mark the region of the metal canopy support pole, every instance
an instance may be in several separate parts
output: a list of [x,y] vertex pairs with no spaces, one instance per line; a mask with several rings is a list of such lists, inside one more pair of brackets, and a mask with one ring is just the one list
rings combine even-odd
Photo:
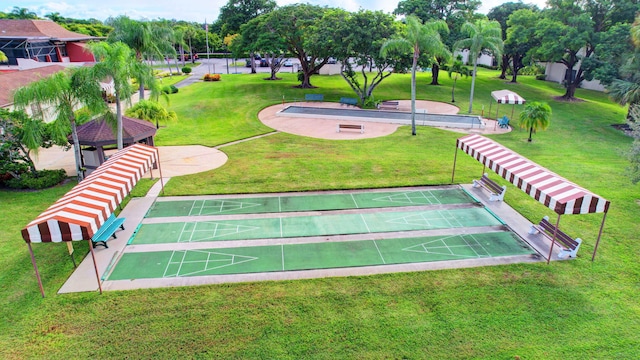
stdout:
[[161,189],[162,194],[164,195],[164,183],[163,179],[162,170],[160,159],[159,149],[157,149],[158,167],[160,175]]
[[89,246],[93,261],[94,268],[98,285],[100,294],[102,294],[101,280],[99,274],[98,270],[97,265],[95,254],[93,246],[91,239],[88,239]]
[[558,217],[556,222],[554,231],[551,245],[547,261],[547,264],[551,263],[550,262],[550,257],[551,259],[553,249],[557,235],[561,214],[558,214]]
[[458,142],[456,142],[456,148],[454,156],[454,161],[452,173],[451,183],[453,184],[454,182],[455,171],[457,159],[458,145],[457,147]]
[[605,212],[603,216],[603,218],[599,232],[596,244],[595,243],[594,251],[592,257],[592,262],[594,261],[598,247],[601,237],[603,230],[604,225],[607,214],[607,212]]
[[43,287],[43,286],[39,272],[36,262],[33,250],[32,251],[31,243],[27,241],[28,248],[30,253],[32,264],[34,268],[40,291],[43,298],[45,297],[45,293]]

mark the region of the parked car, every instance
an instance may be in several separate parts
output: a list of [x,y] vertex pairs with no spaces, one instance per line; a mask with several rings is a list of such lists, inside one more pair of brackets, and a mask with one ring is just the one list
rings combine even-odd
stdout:
[[284,60],[283,66],[286,67],[292,67],[293,65],[293,63],[291,59],[288,59]]
[[327,64],[337,64],[337,60],[335,58],[331,57],[330,56],[327,62]]
[[[264,61],[260,55],[259,54],[255,54],[254,57],[254,62],[256,66],[262,66],[262,61]],[[251,61],[248,57],[246,60],[245,58],[245,66],[247,67],[251,67]],[[268,66],[267,64],[266,66]]]

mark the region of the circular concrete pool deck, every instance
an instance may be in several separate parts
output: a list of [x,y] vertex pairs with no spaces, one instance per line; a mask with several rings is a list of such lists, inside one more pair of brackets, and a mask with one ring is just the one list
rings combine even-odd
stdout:
[[[350,140],[372,138],[390,135],[403,125],[389,123],[375,122],[365,122],[354,120],[344,120],[287,116],[278,116],[277,112],[290,105],[332,108],[343,108],[347,106],[332,102],[298,102],[274,105],[263,109],[258,115],[261,122],[278,131],[307,137],[336,140]],[[421,100],[416,100],[416,109],[424,109],[433,114],[457,114],[460,110],[456,106],[446,103]],[[451,131],[463,133],[473,133],[488,134],[509,132],[511,128],[501,129],[496,126],[494,120],[483,119],[486,124],[485,130],[473,129],[463,129],[443,127],[441,128]],[[357,130],[345,130],[337,133],[337,124],[364,124],[365,126],[364,134]],[[399,111],[411,111],[411,100],[399,100]],[[350,110],[355,108],[349,105]]]

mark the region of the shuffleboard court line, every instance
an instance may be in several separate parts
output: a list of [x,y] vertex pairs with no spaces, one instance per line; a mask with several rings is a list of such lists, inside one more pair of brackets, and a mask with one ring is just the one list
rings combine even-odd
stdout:
[[162,278],[166,278],[167,276],[167,272],[172,263],[173,256],[175,255],[176,251],[174,250],[171,255],[165,267],[165,269],[163,273]]
[[[462,240],[466,243],[469,248],[471,248],[478,258],[482,256],[475,250],[474,246],[469,243],[464,235],[461,235]],[[475,242],[479,244],[477,240],[474,239]]]
[[183,251],[183,255],[179,265],[178,269],[176,273],[176,277],[179,277],[181,269],[186,257],[187,251]]
[[377,244],[376,240],[372,240],[376,248],[381,259],[384,265],[385,263],[386,265],[386,262]]
[[456,255],[453,251],[449,246],[445,240],[443,238],[442,242],[445,247],[450,253],[452,255]]
[[283,232],[283,228],[282,217],[279,218],[280,233],[280,237],[282,238],[284,237]]
[[353,193],[350,193],[350,195],[357,210],[358,209],[360,208],[355,198]]
[[448,209],[447,212],[451,219],[453,219],[458,225],[458,227],[465,227],[465,225],[463,224],[453,215],[451,213]]
[[189,211],[189,216],[193,216],[194,214],[194,209],[196,205],[197,200],[193,200],[193,202],[190,210]]
[[425,199],[430,203],[428,204],[443,204],[431,190],[423,190],[425,191],[420,191],[420,192]]
[[490,252],[482,245],[480,241],[476,239],[476,237],[472,234],[468,235],[484,250],[487,255],[485,256],[492,256]]
[[278,196],[278,212],[281,213],[282,211],[281,200],[281,196]]
[[186,232],[186,229],[185,231],[187,224],[187,222],[184,222],[179,237],[178,242],[183,242],[185,241],[181,241],[183,234],[187,233]]
[[367,223],[367,222],[364,217],[364,214],[360,214],[362,220],[366,228],[368,233],[371,233],[371,231]]
[[449,215],[447,211],[445,210],[441,210],[443,211],[438,210],[437,213],[442,219],[442,220],[446,221],[446,222],[450,228],[452,228],[454,227],[452,223],[449,220],[447,216]]

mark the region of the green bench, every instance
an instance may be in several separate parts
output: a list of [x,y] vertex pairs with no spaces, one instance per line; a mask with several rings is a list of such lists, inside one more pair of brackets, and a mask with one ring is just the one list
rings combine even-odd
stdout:
[[354,98],[345,97],[341,97],[339,102],[340,102],[341,105],[348,105],[357,106],[358,103],[358,99]]
[[324,101],[324,95],[322,94],[305,94],[305,101],[317,101],[321,102]]
[[107,243],[106,242],[112,238],[117,238],[115,233],[118,228],[124,230],[123,224],[125,220],[124,218],[117,218],[113,213],[110,216],[94,235],[91,240],[94,248],[99,245],[101,245],[108,249]]

